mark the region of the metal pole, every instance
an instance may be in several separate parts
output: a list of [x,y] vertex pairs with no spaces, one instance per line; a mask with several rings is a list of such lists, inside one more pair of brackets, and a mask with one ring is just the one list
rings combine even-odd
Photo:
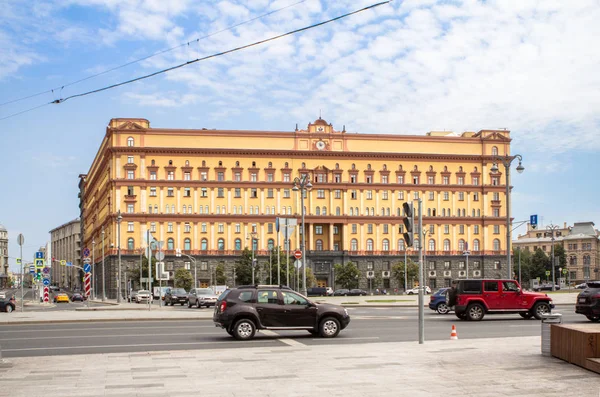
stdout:
[[150,298],[148,300],[148,309],[151,310],[151,304],[153,303],[154,297],[153,299],[152,284],[152,252],[150,236],[150,231],[148,228],[147,232],[148,256],[147,255],[148,265],[148,270],[147,274],[148,276],[148,280],[147,284],[148,286],[148,290],[150,294]]
[[555,286],[556,285],[555,278],[555,267],[554,248],[554,228],[555,227],[551,226],[551,241],[552,245],[551,250],[551,254],[552,260],[551,258],[552,274],[552,291],[556,291]]
[[102,301],[106,301],[105,284],[105,251],[104,237],[105,235],[104,226],[101,233],[102,235],[102,286],[103,286],[102,290],[103,298],[102,296]]
[[[22,244],[20,244],[20,250],[21,270],[21,312],[23,312],[24,291],[23,287],[24,281],[24,263],[22,251]],[[21,243],[24,241],[20,241]]]
[[404,250],[404,293],[406,293],[407,289],[407,247],[405,243]]
[[468,252],[470,251],[465,251],[467,252],[465,256],[466,256],[466,278],[469,278],[469,268],[468,259],[469,255]]
[[117,289],[117,303],[121,303],[122,300],[121,295],[121,239],[121,221],[122,217],[120,211],[120,209],[117,213],[117,219],[118,229],[117,231],[118,235],[117,240],[118,256],[118,268]]
[[305,176],[301,182],[300,192],[301,196],[302,224],[302,248],[301,248],[303,259],[302,263],[303,269],[303,277],[302,294],[306,296],[307,295],[306,276],[306,244],[305,237],[306,233],[305,226],[305,214],[304,199],[305,185],[304,185],[307,176]]
[[197,288],[197,266],[195,258],[193,259],[194,267],[194,279],[195,277],[194,283],[194,287]]
[[250,284],[254,285],[255,272],[254,269],[254,237],[251,233],[252,256],[251,262],[252,274],[252,283]]
[[519,271],[518,269],[519,275],[519,284],[520,286],[522,282],[521,275],[521,248],[519,248],[518,255]]
[[286,229],[285,240],[284,244],[286,247],[286,284],[288,287],[290,282],[289,277],[290,276],[289,269],[289,250],[290,246],[289,241],[289,234],[288,223],[287,225],[288,218],[286,218]]
[[271,246],[269,246],[269,284],[272,285],[272,259],[273,247]]
[[94,271],[95,267],[95,241],[93,238],[92,245],[93,249],[92,250],[92,266],[91,270],[92,274],[91,275],[93,288],[92,299],[95,299],[95,293],[96,295],[95,286],[96,288],[95,282],[96,272]]
[[277,273],[278,271],[277,278],[277,285],[281,285],[281,273],[280,254],[280,242],[279,237],[280,235],[278,231],[277,233]]
[[143,251],[144,251],[143,247],[140,247],[140,276],[139,285],[139,289],[143,289],[142,285],[143,271]]
[[[419,298],[418,296],[419,308],[418,316],[419,318],[419,344],[424,344],[424,305],[423,264],[423,245],[421,241],[419,241]],[[423,235],[422,234],[422,200],[420,197],[418,200],[418,224],[419,236]]]
[[510,160],[508,160],[508,163],[505,163],[506,181],[506,199],[507,205],[506,234],[507,263],[508,279],[512,280],[513,278],[511,266],[511,249],[510,251],[511,242],[510,211],[510,195],[509,182],[510,164]]

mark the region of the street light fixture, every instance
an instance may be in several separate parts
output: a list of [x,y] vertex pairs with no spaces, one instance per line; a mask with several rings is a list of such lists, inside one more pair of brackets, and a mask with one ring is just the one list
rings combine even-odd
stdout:
[[103,293],[102,300],[103,302],[106,301],[106,295],[105,290],[106,292],[105,277],[105,250],[104,252],[105,247],[104,240],[105,235],[104,226],[101,233],[102,237],[102,288],[102,295]]
[[118,268],[117,291],[117,303],[121,303],[122,299],[121,294],[121,226],[122,216],[120,210],[118,210],[117,214],[118,234],[117,240],[118,258]]
[[507,271],[509,279],[513,279],[511,265],[511,252],[510,248],[511,244],[511,233],[510,210],[510,194],[509,177],[511,164],[517,158],[519,162],[516,168],[518,173],[522,173],[525,169],[522,164],[522,156],[518,154],[513,156],[506,155],[504,156],[493,156],[492,160],[494,162],[490,170],[493,173],[497,173],[499,170],[496,162],[501,162],[505,168],[506,190],[506,241],[507,263]]
[[554,247],[554,232],[560,227],[557,225],[550,224],[550,225],[545,228],[551,233],[551,255],[552,277],[552,291],[556,290],[555,285],[556,287],[555,274],[555,268]]
[[301,178],[297,177],[294,180],[294,185],[292,190],[296,191],[300,191],[301,201],[301,209],[302,239],[302,243],[300,248],[302,253],[303,278],[303,282],[302,293],[307,296],[306,276],[306,244],[305,237],[306,233],[305,226],[305,212],[304,200],[305,192],[311,190],[313,185],[310,181],[308,174],[304,174]]

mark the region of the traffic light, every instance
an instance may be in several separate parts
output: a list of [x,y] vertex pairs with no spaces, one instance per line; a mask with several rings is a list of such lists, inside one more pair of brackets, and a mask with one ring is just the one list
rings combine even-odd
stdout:
[[403,204],[404,214],[404,218],[403,222],[405,227],[405,233],[403,234],[405,242],[407,247],[412,247],[414,242],[414,212],[413,203],[405,202]]
[[252,262],[253,262],[252,265],[254,267],[256,267],[258,263],[258,261],[255,257]]

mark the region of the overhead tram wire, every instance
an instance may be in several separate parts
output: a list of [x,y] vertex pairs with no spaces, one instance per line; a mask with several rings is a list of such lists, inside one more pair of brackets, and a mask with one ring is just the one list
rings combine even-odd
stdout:
[[322,22],[298,29],[266,39],[228,50],[203,57],[165,69],[146,75],[119,83],[79,94],[69,96],[62,99],[57,99],[49,103],[59,104],[71,99],[85,96],[104,91],[121,86],[142,80],[190,65],[202,61],[221,56],[255,46],[259,45],[281,38],[318,27],[374,8],[390,3],[392,0],[382,1],[360,9]]
[[[106,70],[66,84],[58,87],[34,94],[0,103],[0,107],[10,104],[29,99],[45,94],[53,92],[55,90],[62,89],[88,80],[111,72],[143,61],[151,58],[174,50],[185,46],[191,43],[198,42],[218,34],[268,16],[308,1],[309,0],[302,0],[297,2],[255,17],[230,26],[182,44],[166,49],[157,52],[152,54]],[[6,118],[29,111],[36,108],[32,108],[6,117]]]

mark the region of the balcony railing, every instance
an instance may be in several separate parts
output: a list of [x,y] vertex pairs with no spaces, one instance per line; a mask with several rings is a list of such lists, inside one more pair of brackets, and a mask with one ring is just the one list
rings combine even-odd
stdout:
[[[337,256],[345,254],[352,256],[404,256],[405,252],[409,256],[415,256],[419,254],[419,250],[410,250],[406,251],[392,250],[389,251],[375,250],[370,251],[366,250],[349,251],[319,250],[310,250],[305,253],[308,255]],[[181,250],[182,254],[197,256],[241,256],[244,250]],[[464,256],[464,251],[424,251],[424,255],[429,256]],[[506,251],[499,251],[487,250],[485,251],[470,251],[469,256],[502,256],[506,255]],[[121,249],[121,255],[135,255],[139,256],[139,250],[133,250]],[[262,249],[253,251],[255,256],[269,256],[269,250]],[[165,256],[176,256],[176,250],[163,250]],[[109,255],[118,255],[118,249],[112,249],[105,252]],[[291,256],[295,250],[290,250]],[[153,250],[153,254],[158,251]],[[280,250],[285,253],[284,249]]]

